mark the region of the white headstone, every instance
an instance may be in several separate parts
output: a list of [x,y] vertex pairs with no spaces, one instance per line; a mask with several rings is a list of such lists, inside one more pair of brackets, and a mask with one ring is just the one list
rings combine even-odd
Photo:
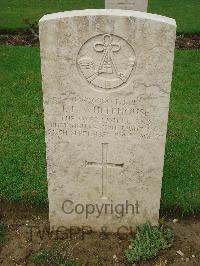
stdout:
[[148,221],[157,225],[159,214],[162,178],[168,115],[172,75],[176,28],[176,24],[173,19],[145,13],[121,10],[82,10],[46,15],[40,21],[40,36],[44,105],[44,117],[45,121],[49,206],[51,228],[56,228],[60,226],[89,226],[94,230],[101,230],[102,226],[106,226],[106,231],[115,231],[122,226],[129,228]]
[[131,10],[138,11],[147,12],[148,4],[148,0],[105,0],[105,8],[108,9],[120,9]]

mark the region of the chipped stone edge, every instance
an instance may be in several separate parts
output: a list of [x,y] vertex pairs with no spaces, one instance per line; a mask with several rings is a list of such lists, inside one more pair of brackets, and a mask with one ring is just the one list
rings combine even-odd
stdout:
[[159,22],[168,24],[176,27],[176,23],[175,19],[155,14],[148,13],[144,12],[128,10],[114,9],[87,9],[83,10],[77,10],[61,12],[44,15],[39,21],[39,23],[43,23],[43,22],[52,20],[56,20],[64,18],[88,16],[107,16],[132,17],[140,19],[145,19]]

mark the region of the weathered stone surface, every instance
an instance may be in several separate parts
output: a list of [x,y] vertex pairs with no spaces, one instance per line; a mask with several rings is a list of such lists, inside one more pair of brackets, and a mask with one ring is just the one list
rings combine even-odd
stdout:
[[106,226],[106,231],[115,231],[121,226],[134,227],[139,224],[149,221],[153,224],[158,223],[166,135],[171,85],[176,28],[176,24],[173,19],[145,13],[121,10],[84,10],[45,15],[40,21],[40,37],[45,119],[48,177],[50,222],[52,227],[67,226],[91,226],[93,230],[101,230],[102,226]]
[[131,10],[138,11],[147,12],[148,4],[148,0],[105,0],[105,7],[108,9],[120,9]]

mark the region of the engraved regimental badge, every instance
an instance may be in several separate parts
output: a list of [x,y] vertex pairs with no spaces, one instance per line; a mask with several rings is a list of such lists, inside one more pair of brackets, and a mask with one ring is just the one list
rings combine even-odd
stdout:
[[130,44],[127,41],[120,37],[112,34],[100,34],[89,39],[81,48],[78,54],[77,59],[77,66],[82,77],[84,77],[86,80],[97,88],[108,90],[118,88],[123,85],[126,84],[131,75],[135,68],[136,63],[136,59],[134,50]]

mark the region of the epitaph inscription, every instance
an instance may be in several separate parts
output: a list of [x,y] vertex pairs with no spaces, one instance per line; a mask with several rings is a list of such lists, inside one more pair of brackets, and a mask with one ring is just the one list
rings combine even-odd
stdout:
[[114,89],[119,87],[124,84],[126,84],[132,73],[135,67],[136,63],[136,58],[135,53],[133,49],[129,43],[122,38],[118,36],[111,34],[102,34],[93,37],[86,42],[81,48],[78,55],[77,59],[77,63],[78,67],[84,78],[96,88],[100,88],[106,90]]

